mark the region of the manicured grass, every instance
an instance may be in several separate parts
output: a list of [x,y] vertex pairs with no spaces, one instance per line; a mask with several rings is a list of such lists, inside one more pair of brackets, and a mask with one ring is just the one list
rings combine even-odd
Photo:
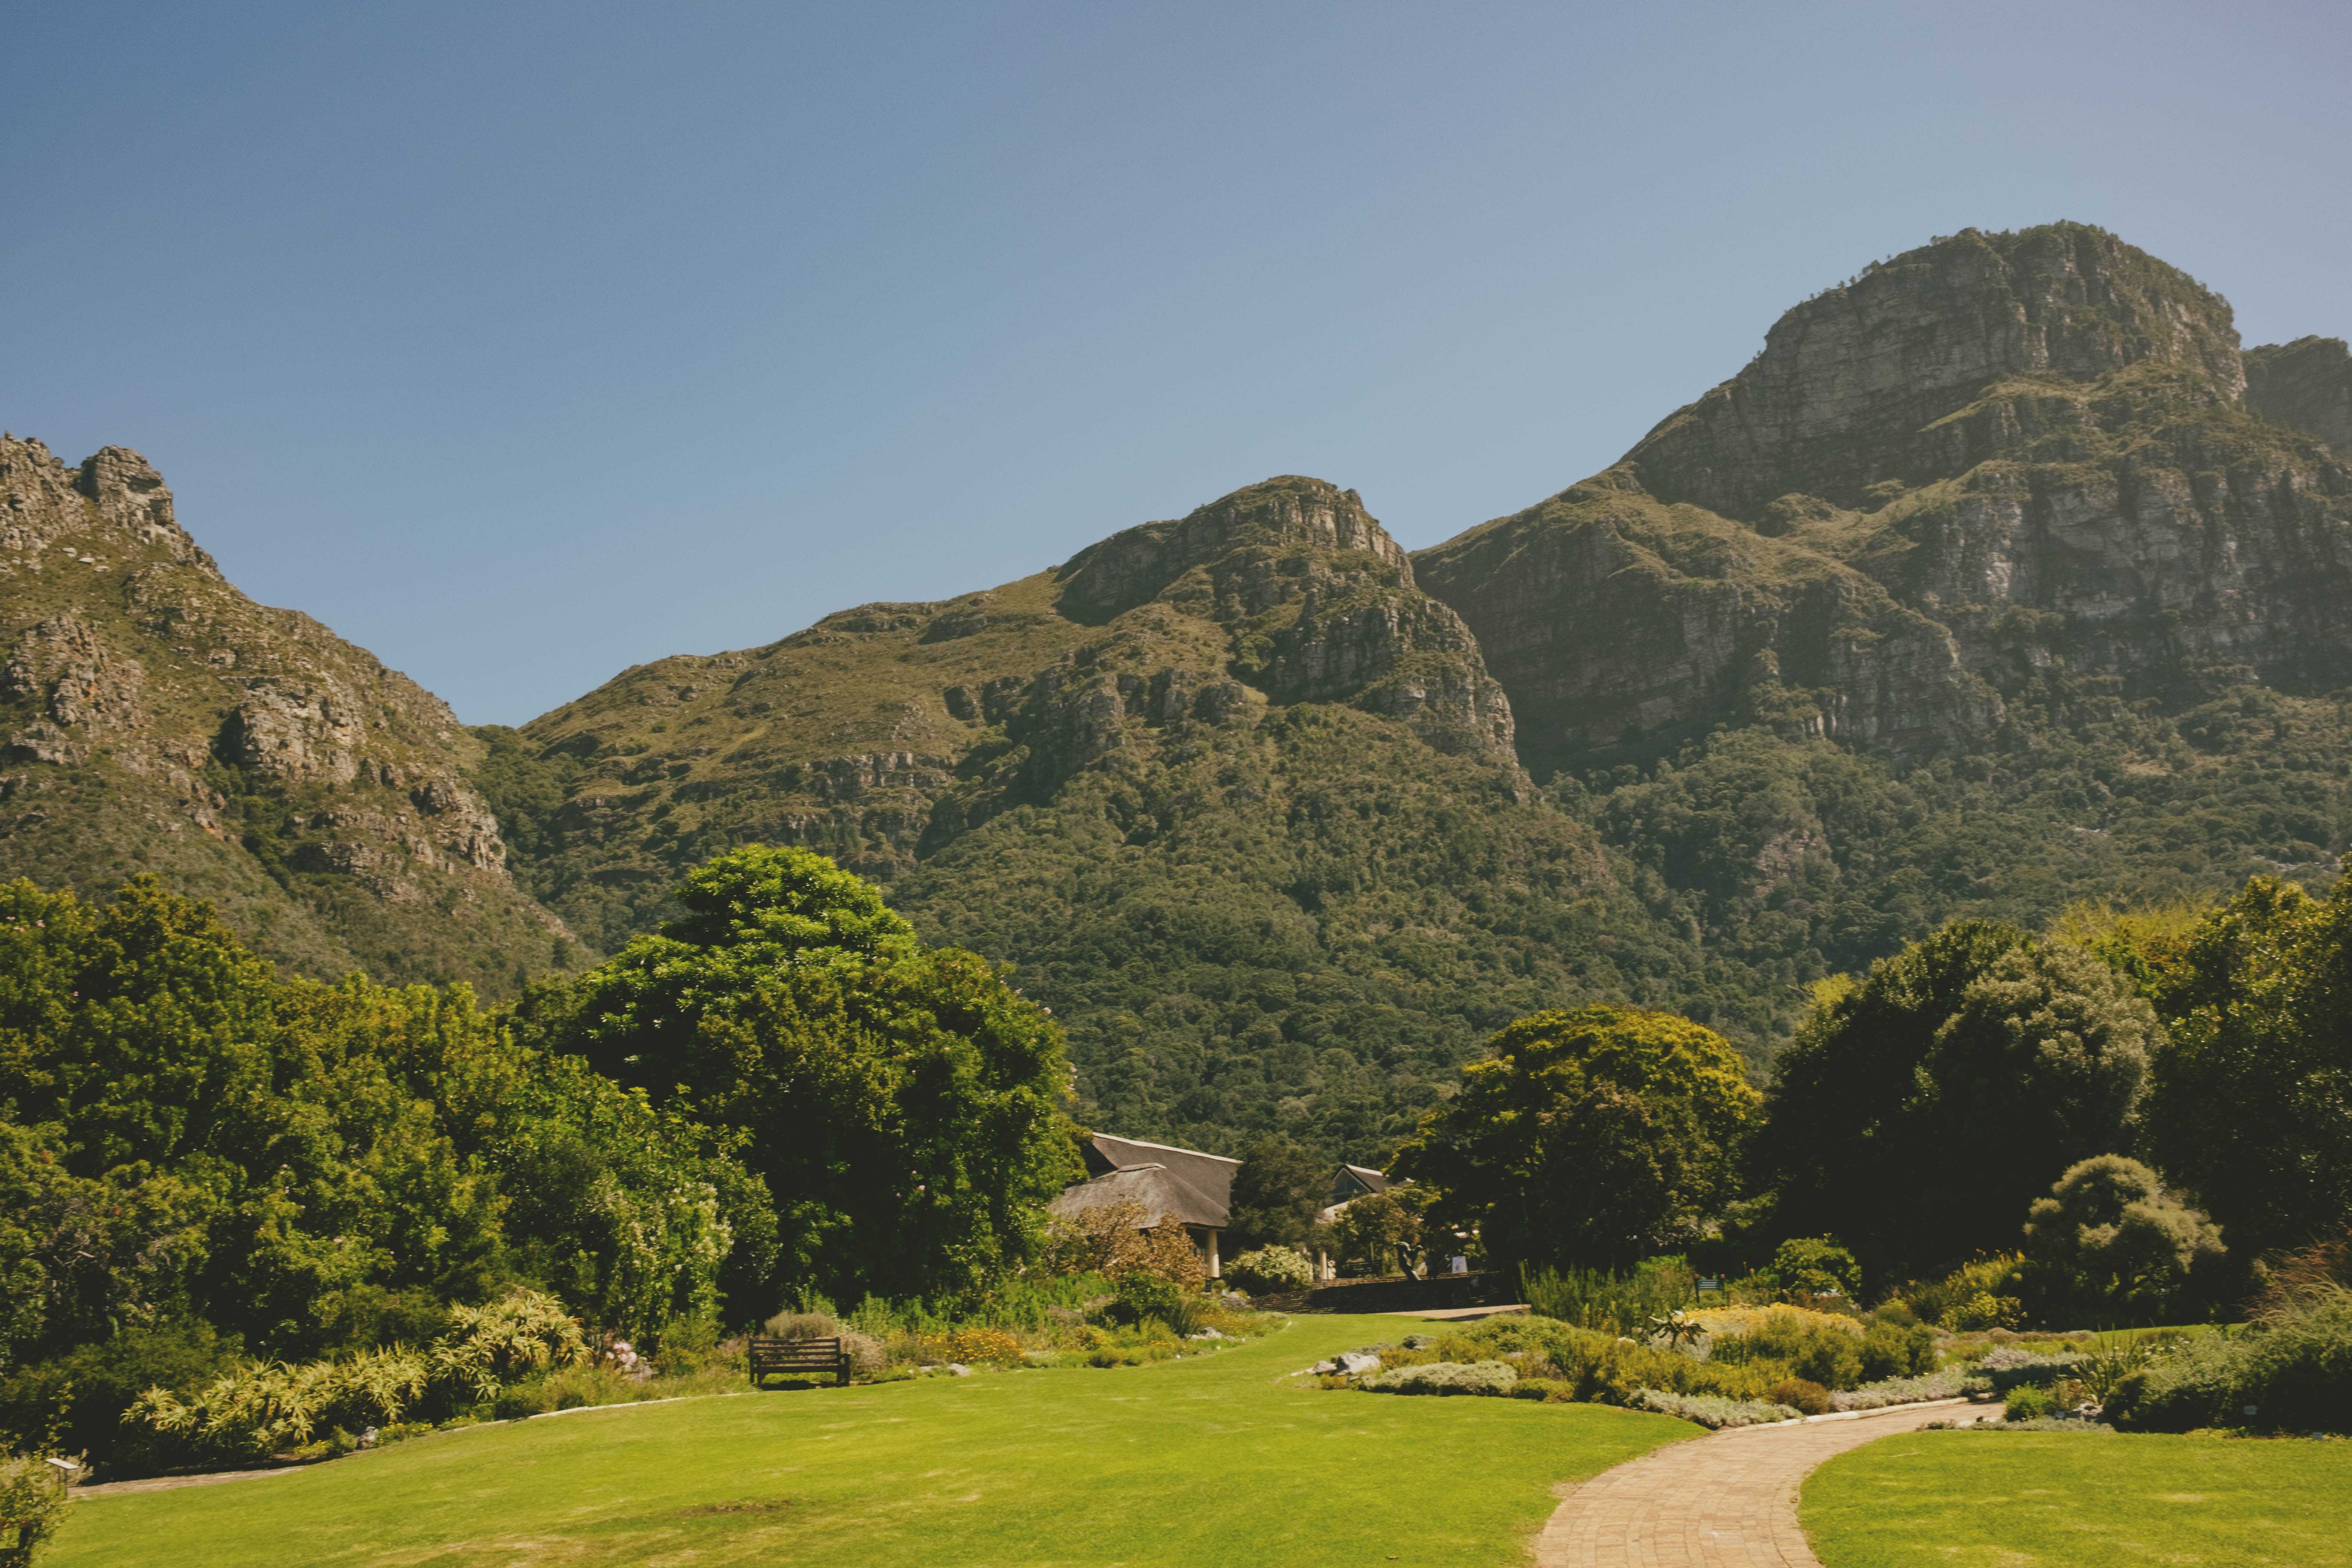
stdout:
[[1330,1393],[1283,1383],[1283,1376],[1339,1349],[1398,1336],[1415,1325],[1395,1318],[1304,1318],[1267,1339],[1207,1357],[1139,1368],[1034,1371],[621,1407],[435,1436],[292,1475],[79,1502],[50,1561],[55,1568],[300,1565],[716,1563],[1009,1564],[1515,1564],[1553,1504],[1551,1483],[1585,1477],[1698,1430],[1669,1418],[1587,1405]]
[[2265,1441],[2158,1436],[1952,1432],[1894,1436],[1847,1453],[1813,1473],[1801,1494],[1801,1521],[1826,1568],[1889,1568],[1931,1563],[1958,1568],[2115,1568],[2145,1563],[2326,1568],[2352,1563],[2352,1442]]

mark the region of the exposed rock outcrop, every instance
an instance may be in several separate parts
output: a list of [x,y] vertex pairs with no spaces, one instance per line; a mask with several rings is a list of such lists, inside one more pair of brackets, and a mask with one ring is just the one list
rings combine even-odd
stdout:
[[1608,472],[1524,512],[1486,524],[1415,557],[1421,581],[1471,626],[1520,718],[1522,756],[1540,773],[1634,742],[1656,743],[1744,714],[1917,758],[1990,742],[2012,692],[2053,665],[2116,675],[2136,695],[2186,695],[2247,679],[2312,691],[2352,680],[2352,477],[2340,458],[2282,428],[2326,429],[2340,401],[2342,344],[2317,339],[2241,359],[2227,302],[2173,268],[2094,228],[2057,225],[2010,235],[1966,233],[1894,259],[1787,312],[1749,367],[1665,421]]
[[537,890],[608,940],[652,921],[678,874],[714,849],[751,837],[806,843],[877,879],[893,879],[1003,811],[1044,803],[1076,774],[1099,766],[1150,770],[1160,748],[1206,728],[1248,725],[1273,708],[1338,702],[1394,720],[1428,747],[1496,768],[1520,792],[1510,705],[1459,615],[1418,588],[1409,558],[1348,489],[1292,475],[1249,486],[1179,519],[1123,530],[1039,577],[943,602],[873,604],[837,613],[766,648],[645,666],[529,726],[516,741],[562,782],[563,804],[531,828]]
[[2247,405],[2263,416],[2306,433],[2326,443],[2338,458],[2352,462],[2352,356],[2344,339],[2308,336],[2285,344],[2252,349],[2244,356]]
[[15,792],[44,802],[0,833],[0,870],[100,894],[132,870],[160,868],[208,897],[266,952],[323,976],[362,966],[392,978],[467,978],[494,994],[511,987],[515,967],[547,968],[564,925],[512,885],[496,818],[466,776],[481,746],[438,700],[306,616],[253,605],[178,524],[169,487],[138,453],[110,446],[70,468],[38,442],[7,437],[0,441],[0,697],[6,712]]

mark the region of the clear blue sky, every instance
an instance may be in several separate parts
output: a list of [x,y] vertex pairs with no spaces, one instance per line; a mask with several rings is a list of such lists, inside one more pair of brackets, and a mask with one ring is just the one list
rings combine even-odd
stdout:
[[1030,574],[1105,534],[1284,471],[1349,484],[1410,547],[1528,504],[1607,463],[1665,413],[1740,366],[1780,310],[1873,260],[1949,232],[2071,217],[2106,226],[2226,293],[2248,342],[2352,331],[2352,9],[2338,4],[1622,5],[1244,4],[123,5],[0,5],[0,422],[77,458],[108,442],[144,451],[175,488],[184,521],[257,598],[309,611],[443,694],[468,721],[521,721],[646,658],[759,644],[863,600],[940,597]]

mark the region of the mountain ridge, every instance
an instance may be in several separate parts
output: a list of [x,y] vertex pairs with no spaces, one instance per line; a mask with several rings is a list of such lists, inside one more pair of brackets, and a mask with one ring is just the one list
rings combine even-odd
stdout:
[[[1128,1132],[1216,1148],[1278,1130],[1326,1151],[1377,1159],[1494,1026],[1535,1008],[1605,996],[1678,1008],[1732,1035],[1760,1074],[1817,981],[1963,912],[2041,922],[2072,899],[2203,897],[2260,870],[2325,883],[2351,827],[2352,361],[2326,337],[2243,350],[2221,295],[2099,229],[2055,224],[1999,236],[1967,230],[1879,264],[1784,313],[1746,369],[1662,420],[1616,463],[1523,510],[1408,552],[1339,484],[1277,475],[1171,519],[1120,527],[1048,571],[944,600],[856,605],[762,647],[639,665],[525,725],[462,731],[362,653],[217,585],[89,608],[87,595],[26,598],[22,549],[0,574],[16,791],[50,800],[102,774],[121,798],[160,788],[212,847],[152,861],[276,931],[286,962],[502,985],[652,927],[686,868],[748,840],[801,842],[880,882],[926,934],[1013,962],[1068,1029],[1084,1115]],[[89,517],[207,585],[152,468],[113,447],[75,471],[22,444],[0,460],[13,516]],[[90,889],[100,859],[63,854],[22,819],[0,837],[0,864]],[[152,729],[166,707],[189,761],[127,770],[90,741]],[[370,682],[398,694],[399,733],[339,726]],[[123,840],[129,817],[83,803],[66,815]],[[216,627],[178,653],[172,605]]]

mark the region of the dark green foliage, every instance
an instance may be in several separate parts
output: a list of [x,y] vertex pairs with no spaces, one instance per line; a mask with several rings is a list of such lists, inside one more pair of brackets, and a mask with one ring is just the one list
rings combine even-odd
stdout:
[[1065,1080],[1059,1031],[992,965],[966,952],[921,945],[870,885],[805,850],[754,847],[719,858],[687,879],[680,918],[567,986],[535,991],[521,1009],[529,1037],[556,1054],[579,1054],[599,1070],[653,1096],[657,1106],[737,1136],[743,1165],[774,1195],[775,1250],[764,1274],[730,1273],[729,1290],[772,1302],[798,1289],[847,1300],[870,1292],[902,1298],[968,1291],[1027,1258],[1036,1244],[1039,1205],[1076,1174],[1059,1105]]
[[1230,1245],[1237,1250],[1272,1245],[1303,1247],[1316,1226],[1318,1214],[1328,1200],[1332,1166],[1288,1140],[1272,1137],[1257,1139],[1244,1149],[1241,1166],[1234,1173],[1231,1200]]
[[1694,1276],[1677,1257],[1648,1258],[1633,1269],[1521,1268],[1520,1291],[1536,1314],[1581,1328],[1618,1337],[1646,1336],[1659,1321],[1696,1300]]
[[1829,1237],[1798,1237],[1780,1242],[1769,1264],[1758,1273],[1780,1299],[1801,1296],[1853,1296],[1859,1283],[1859,1268],[1851,1252]]
[[437,1335],[452,1304],[479,1300],[510,1279],[556,1283],[572,1310],[637,1339],[655,1336],[673,1315],[716,1312],[718,1268],[732,1239],[718,1222],[716,1194],[744,1184],[719,1142],[580,1067],[520,1050],[464,990],[283,980],[235,940],[206,908],[141,879],[101,906],[16,882],[0,888],[0,1270],[7,1289],[0,1321],[0,1432],[26,1442],[58,1422],[94,1454],[136,1466],[142,1450],[113,1447],[112,1415],[150,1381],[184,1389],[242,1352],[298,1359]]
[[1496,1035],[1487,1057],[1465,1068],[1457,1094],[1427,1117],[1394,1161],[1393,1172],[1424,1184],[1437,1194],[1432,1215],[1448,1228],[1477,1230],[1491,1263],[1509,1269],[1526,1262],[1621,1266],[1687,1238],[1734,1194],[1736,1164],[1759,1104],[1730,1045],[1712,1031],[1673,1015],[1630,1008],[1589,1007],[1527,1016]]
[[1864,1383],[1891,1378],[1923,1375],[1936,1371],[1938,1360],[1935,1329],[1915,1321],[1906,1325],[1887,1320],[1872,1323],[1865,1331],[1861,1345],[1860,1374]]
[[2224,1239],[2241,1255],[2303,1245],[2338,1228],[2352,1205],[2352,896],[2342,884],[2324,901],[2267,879],[2256,879],[2180,943],[2153,955],[2117,953],[2147,976],[2144,983],[2170,1026],[2172,1047],[2156,1060],[2147,1146],[2162,1169],[2189,1190],[2221,1226]]
[[1148,1321],[1156,1321],[1181,1334],[1194,1332],[1202,1308],[1200,1298],[1170,1280],[1139,1270],[1121,1275],[1116,1281],[1112,1300],[1101,1310],[1108,1321],[1126,1326],[1137,1326]]
[[2185,1289],[2192,1268],[2216,1260],[2223,1254],[2222,1239],[2203,1215],[2171,1198],[2154,1170],[2125,1156],[2105,1155],[2082,1162],[2064,1172],[2049,1197],[2033,1203],[2025,1229],[2028,1252],[2063,1279],[2074,1302],[2139,1313],[2162,1322],[2170,1316],[2163,1310]]
[[1150,765],[1121,752],[1065,783],[1048,804],[1007,813],[962,836],[893,885],[893,901],[927,933],[988,953],[1018,954],[1024,987],[1052,1005],[1070,1035],[1084,1121],[1102,1129],[1228,1153],[1258,1136],[1286,1136],[1323,1158],[1379,1164],[1486,1035],[1515,1017],[1595,994],[1649,999],[1678,991],[1698,955],[1610,887],[1591,835],[1549,802],[1513,800],[1517,780],[1488,762],[1438,753],[1393,723],[1347,709],[1304,705],[1270,714],[1263,723],[1162,736]]
[[2039,942],[2011,927],[1968,920],[1874,965],[1863,984],[1826,999],[1780,1060],[1758,1168],[1777,1189],[1777,1220],[1787,1231],[1834,1233],[1851,1246],[1873,1279],[1932,1275],[1975,1253],[1996,1251],[2014,1241],[2028,1206],[2073,1163],[2132,1142],[2149,1058],[2163,1037],[2151,1008],[2108,968],[2074,947]]

